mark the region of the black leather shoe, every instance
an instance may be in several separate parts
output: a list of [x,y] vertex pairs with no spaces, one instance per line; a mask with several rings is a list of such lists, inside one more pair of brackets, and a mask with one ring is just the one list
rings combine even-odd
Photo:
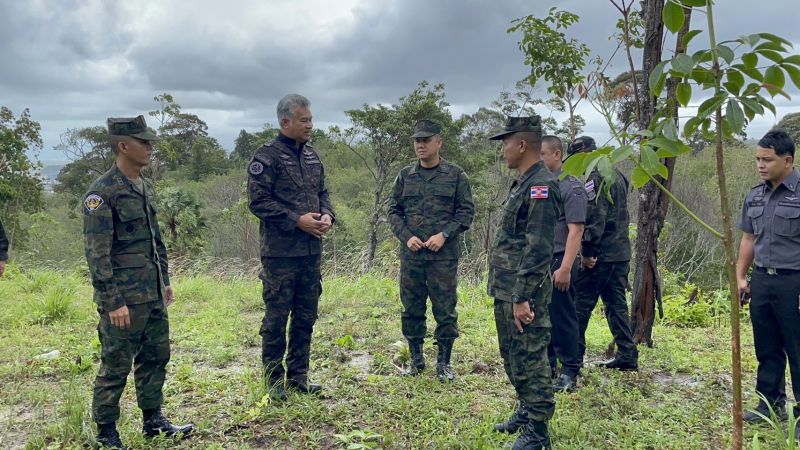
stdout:
[[515,433],[525,426],[528,422],[527,414],[524,409],[521,407],[515,411],[507,421],[495,424],[494,429],[498,432],[507,433],[511,434]]
[[162,414],[160,410],[151,411],[143,412],[144,417],[143,424],[143,434],[148,437],[155,437],[162,434],[168,437],[179,435],[186,439],[194,430],[194,425],[190,424],[176,426],[169,422]]
[[[765,421],[763,417],[760,416],[756,413],[761,413],[772,421],[772,414],[766,403],[760,401],[757,407],[753,410],[746,411],[743,415],[743,421],[749,423],[756,423]],[[784,405],[774,405],[772,410],[777,418],[781,421],[786,421],[788,417]]]
[[620,359],[615,357],[614,359],[607,361],[599,363],[598,365],[605,368],[623,371],[638,371],[638,362],[634,360],[634,361]]
[[438,347],[436,371],[436,375],[440,382],[451,382],[454,380],[454,376],[450,362],[454,340],[445,340],[443,339],[438,341]]
[[310,383],[307,379],[291,379],[291,378],[287,380],[287,387],[296,390],[301,393],[308,394],[319,394],[322,390],[322,386],[319,384]]
[[577,387],[577,378],[561,373],[553,386],[554,392],[569,392],[573,390]]
[[537,450],[550,449],[551,447],[547,423],[543,422],[530,421],[525,427],[514,444],[511,450]]
[[96,438],[97,449],[107,449],[128,450],[122,443],[114,422],[108,424],[98,424],[98,433]]

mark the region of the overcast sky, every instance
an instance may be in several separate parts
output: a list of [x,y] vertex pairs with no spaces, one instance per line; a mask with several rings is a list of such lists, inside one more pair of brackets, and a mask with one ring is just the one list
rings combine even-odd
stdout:
[[[155,107],[152,97],[163,92],[171,93],[187,112],[195,113],[209,124],[209,133],[230,150],[240,129],[258,130],[266,123],[276,124],[275,106],[279,98],[292,91],[310,97],[316,126],[325,129],[332,124],[347,125],[343,111],[370,104],[395,102],[423,80],[444,83],[453,114],[471,113],[495,99],[502,90],[509,90],[528,73],[516,44],[520,36],[505,33],[512,19],[531,14],[543,16],[553,4],[582,16],[580,23],[568,32],[591,46],[594,54],[608,58],[616,44],[608,40],[619,14],[607,0],[540,1],[522,0],[306,0],[148,1],[0,0],[0,102],[18,115],[26,107],[41,125],[45,146],[40,158],[44,161],[65,160],[64,154],[51,150],[67,128],[103,125],[106,117],[144,114]],[[800,53],[800,0],[717,0],[716,17],[719,41],[764,30],[790,39]],[[793,89],[791,102],[777,97],[778,115],[756,120],[746,131],[752,138],[762,134],[786,113],[800,111],[800,93]],[[586,132],[601,138],[608,135],[600,117],[587,105],[579,111],[587,120]],[[613,76],[627,68],[620,57],[612,63],[609,73]],[[697,14],[692,28],[705,28],[705,16]],[[694,39],[696,44],[707,38],[705,34]],[[668,39],[666,48],[674,47],[674,39]]]

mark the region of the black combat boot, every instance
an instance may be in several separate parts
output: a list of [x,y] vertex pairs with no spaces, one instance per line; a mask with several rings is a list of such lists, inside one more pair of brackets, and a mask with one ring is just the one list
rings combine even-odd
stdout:
[[408,367],[402,373],[403,376],[416,376],[422,373],[425,368],[425,364],[423,350],[423,343],[420,341],[409,341],[409,348],[411,355],[411,360]]
[[440,382],[450,382],[454,380],[454,376],[450,362],[452,349],[453,348],[454,340],[450,339],[438,341],[438,349],[437,358],[436,375]]
[[764,401],[759,401],[758,406],[753,410],[747,410],[743,415],[743,421],[749,423],[756,423],[764,421],[766,420],[757,413],[759,413],[772,421],[772,413],[774,413],[777,419],[781,421],[786,421],[788,416],[784,404],[773,404],[771,413],[770,409]]
[[117,431],[115,422],[107,424],[97,424],[98,432],[96,438],[97,448],[102,449],[111,449],[126,450],[127,448],[122,443],[118,431]]
[[551,444],[549,435],[547,422],[529,421],[525,426],[522,432],[513,445],[512,450],[534,450],[551,449]]
[[617,370],[624,371],[638,371],[638,361],[634,359],[625,359],[617,357],[611,360],[598,363],[599,366],[604,368]]
[[322,390],[322,386],[319,384],[310,383],[308,380],[307,375],[298,375],[287,378],[287,387],[297,390],[301,393],[308,394],[319,394]]
[[498,432],[514,434],[526,425],[528,421],[526,412],[522,404],[521,404],[519,408],[515,411],[507,421],[495,424],[494,429]]
[[577,377],[573,377],[569,375],[563,373],[558,376],[556,381],[553,386],[554,392],[569,392],[573,390],[577,387]]
[[194,425],[190,424],[176,426],[169,422],[162,414],[160,409],[143,410],[143,434],[148,437],[155,437],[162,434],[169,437],[181,434],[183,439],[187,437],[194,431]]

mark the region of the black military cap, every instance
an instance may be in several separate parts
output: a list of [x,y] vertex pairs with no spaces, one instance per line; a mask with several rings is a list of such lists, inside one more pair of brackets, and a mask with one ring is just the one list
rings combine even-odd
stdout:
[[519,132],[530,132],[542,134],[541,118],[537,115],[527,117],[508,117],[503,131],[489,138],[491,140],[499,140],[508,135]]
[[595,142],[593,138],[588,136],[582,136],[575,139],[570,145],[567,150],[567,155],[570,155],[582,152],[589,152],[597,148]]
[[107,118],[108,134],[114,136],[131,136],[142,140],[149,141],[160,140],[155,131],[147,126],[143,114],[133,118]]
[[423,119],[417,121],[414,128],[414,132],[411,136],[411,138],[423,138],[433,136],[442,133],[442,129],[441,125],[431,120]]

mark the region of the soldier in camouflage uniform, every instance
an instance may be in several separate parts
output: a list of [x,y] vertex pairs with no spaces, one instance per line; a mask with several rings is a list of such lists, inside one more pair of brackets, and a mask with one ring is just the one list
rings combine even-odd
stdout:
[[503,213],[492,248],[489,272],[488,293],[495,298],[494,311],[500,351],[506,373],[516,391],[520,406],[508,421],[495,425],[497,431],[511,433],[523,430],[513,446],[514,450],[526,450],[550,448],[548,423],[555,409],[550,367],[547,354],[551,326],[549,308],[552,291],[550,267],[554,251],[554,234],[560,211],[560,196],[558,184],[541,159],[540,152],[542,130],[539,116],[526,117],[509,117],[504,130],[490,139],[503,139],[503,153],[509,168],[518,170],[519,176],[512,184],[504,205]]
[[400,241],[400,294],[403,310],[401,318],[403,335],[408,340],[412,360],[404,375],[414,376],[424,371],[423,342],[426,332],[425,318],[427,298],[431,299],[433,314],[437,324],[434,334],[438,348],[436,374],[440,381],[452,381],[454,377],[450,362],[454,340],[459,336],[456,308],[457,298],[458,236],[469,228],[475,214],[468,177],[460,167],[441,158],[439,154],[442,144],[441,125],[431,120],[421,120],[416,123],[412,137],[418,162],[402,169],[395,180],[389,206],[389,220],[392,231]]
[[[575,282],[576,298],[576,310],[578,315],[580,338],[580,358],[583,362],[586,348],[585,335],[591,315],[600,296],[604,302],[606,319],[618,349],[614,359],[601,363],[602,367],[626,371],[638,370],[638,351],[633,340],[625,291],[627,284],[631,247],[628,231],[630,221],[627,206],[628,180],[619,170],[615,169],[615,176],[608,195],[598,193],[603,179],[598,170],[592,172],[584,185],[589,200],[582,246],[581,269]],[[584,136],[576,139],[570,147],[569,153],[589,152],[597,148],[592,137]]]
[[8,257],[9,241],[6,235],[2,222],[0,220],[0,278],[3,275]]
[[[313,125],[308,98],[292,93],[280,100],[277,108],[280,130],[278,137],[258,149],[248,165],[248,181],[249,209],[260,221],[263,298],[266,310],[260,331],[262,338],[262,360],[265,378],[273,398],[283,400],[287,398],[286,386],[303,393],[318,393],[322,386],[308,382],[311,339],[314,325],[318,315],[318,303],[322,291],[320,267],[323,236],[332,228],[334,214],[325,183],[323,165],[318,155],[308,143]],[[288,345],[285,332],[290,317]]]
[[167,308],[174,300],[168,274],[167,256],[156,217],[155,193],[151,185],[140,178],[140,171],[148,165],[152,152],[151,142],[157,139],[155,132],[147,127],[143,115],[135,118],[109,118],[107,122],[111,144],[116,154],[115,165],[92,184],[83,201],[85,250],[94,290],[94,299],[100,315],[98,330],[101,347],[101,365],[95,381],[92,408],[93,419],[98,425],[97,443],[107,447],[123,448],[115,424],[120,414],[119,401],[133,364],[138,406],[143,410],[143,432],[148,438],[164,433],[169,436],[181,433],[185,438],[193,429],[193,425],[173,426],[161,413],[163,398],[162,389],[170,356],[169,331]]

